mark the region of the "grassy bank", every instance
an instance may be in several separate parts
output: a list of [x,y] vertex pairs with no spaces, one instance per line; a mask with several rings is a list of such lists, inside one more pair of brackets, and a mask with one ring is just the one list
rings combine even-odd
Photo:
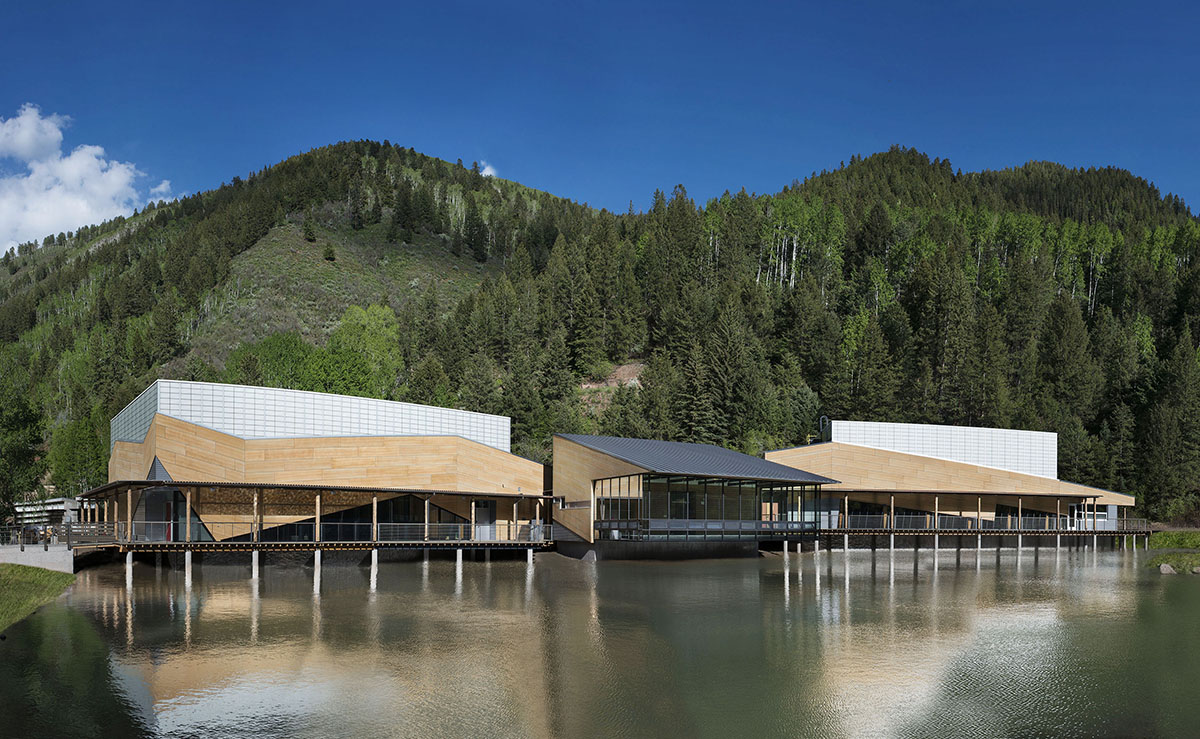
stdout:
[[1190,551],[1178,551],[1174,552],[1167,552],[1157,555],[1150,560],[1146,565],[1157,569],[1162,564],[1168,564],[1175,569],[1177,573],[1183,574],[1190,573],[1193,568],[1200,567],[1200,552]]
[[1200,550],[1200,531],[1192,530],[1181,530],[1177,531],[1161,531],[1152,534],[1149,541],[1149,546],[1154,549],[1195,549]]
[[0,563],[0,632],[29,615],[40,606],[57,598],[75,579],[75,575],[16,564]]

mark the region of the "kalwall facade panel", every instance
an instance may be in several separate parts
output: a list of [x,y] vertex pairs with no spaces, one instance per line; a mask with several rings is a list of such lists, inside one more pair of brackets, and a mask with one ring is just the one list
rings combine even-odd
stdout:
[[1057,479],[1057,434],[1049,432],[917,424],[846,421],[831,422],[831,441],[966,463],[1049,478]]
[[142,442],[156,413],[201,426],[242,439],[391,436],[459,436],[505,452],[510,451],[510,421],[509,417],[375,399],[282,389],[168,380],[158,380],[111,420],[111,441]]
[[114,444],[119,441],[137,443],[141,443],[149,430],[159,407],[158,400],[159,383],[155,382],[148,387],[110,421],[110,453]]

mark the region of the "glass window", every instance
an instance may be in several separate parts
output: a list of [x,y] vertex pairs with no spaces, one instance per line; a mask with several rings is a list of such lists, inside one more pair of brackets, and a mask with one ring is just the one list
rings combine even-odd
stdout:
[[702,479],[688,478],[687,481],[688,503],[688,518],[696,520],[704,520],[706,516],[705,483]]
[[726,520],[742,520],[742,512],[740,506],[740,500],[741,486],[735,481],[725,481],[722,486],[723,490],[723,515]]
[[684,519],[688,518],[688,497],[687,482],[686,478],[677,477],[675,478],[670,478],[669,486],[670,490],[670,513],[669,517],[673,519]]
[[707,520],[724,520],[722,490],[723,492],[723,481],[718,479],[707,481],[706,488],[706,496]]
[[751,483],[739,482],[740,494],[740,505],[742,513],[742,520],[749,521],[760,520],[761,516],[761,512],[759,509],[759,498],[755,486]]
[[646,489],[648,497],[649,518],[656,519],[665,519],[669,517],[669,488],[667,478],[659,476],[647,476]]

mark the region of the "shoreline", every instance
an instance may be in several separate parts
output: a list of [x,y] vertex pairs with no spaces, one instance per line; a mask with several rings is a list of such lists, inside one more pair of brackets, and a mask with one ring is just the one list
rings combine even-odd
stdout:
[[26,565],[7,563],[0,563],[0,634],[29,616],[42,606],[55,600],[75,582],[76,575]]

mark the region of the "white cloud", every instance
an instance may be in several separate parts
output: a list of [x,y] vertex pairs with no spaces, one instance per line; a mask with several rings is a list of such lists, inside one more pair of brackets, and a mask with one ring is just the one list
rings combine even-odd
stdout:
[[0,118],[0,157],[11,157],[25,161],[33,161],[40,160],[59,152],[63,138],[62,130],[69,122],[69,118],[57,115],[42,116],[37,106],[27,103],[21,107],[16,116],[7,120]]
[[160,199],[170,199],[172,190],[171,181],[167,179],[163,179],[158,185],[150,189],[149,193],[153,198]]
[[[103,147],[81,144],[65,155],[62,150],[63,130],[71,119],[57,114],[43,115],[37,106],[26,103],[12,119],[0,119],[0,164],[6,159],[18,162],[18,171],[8,172],[0,168],[0,251],[19,243],[97,223],[119,215],[128,215],[144,199],[137,189],[137,179],[143,176],[134,164],[106,159]],[[170,182],[165,180],[149,192],[157,198],[170,191]]]
[[481,160],[482,170],[481,172],[483,176],[490,177],[494,177],[498,176],[497,170],[493,166],[487,162]]

